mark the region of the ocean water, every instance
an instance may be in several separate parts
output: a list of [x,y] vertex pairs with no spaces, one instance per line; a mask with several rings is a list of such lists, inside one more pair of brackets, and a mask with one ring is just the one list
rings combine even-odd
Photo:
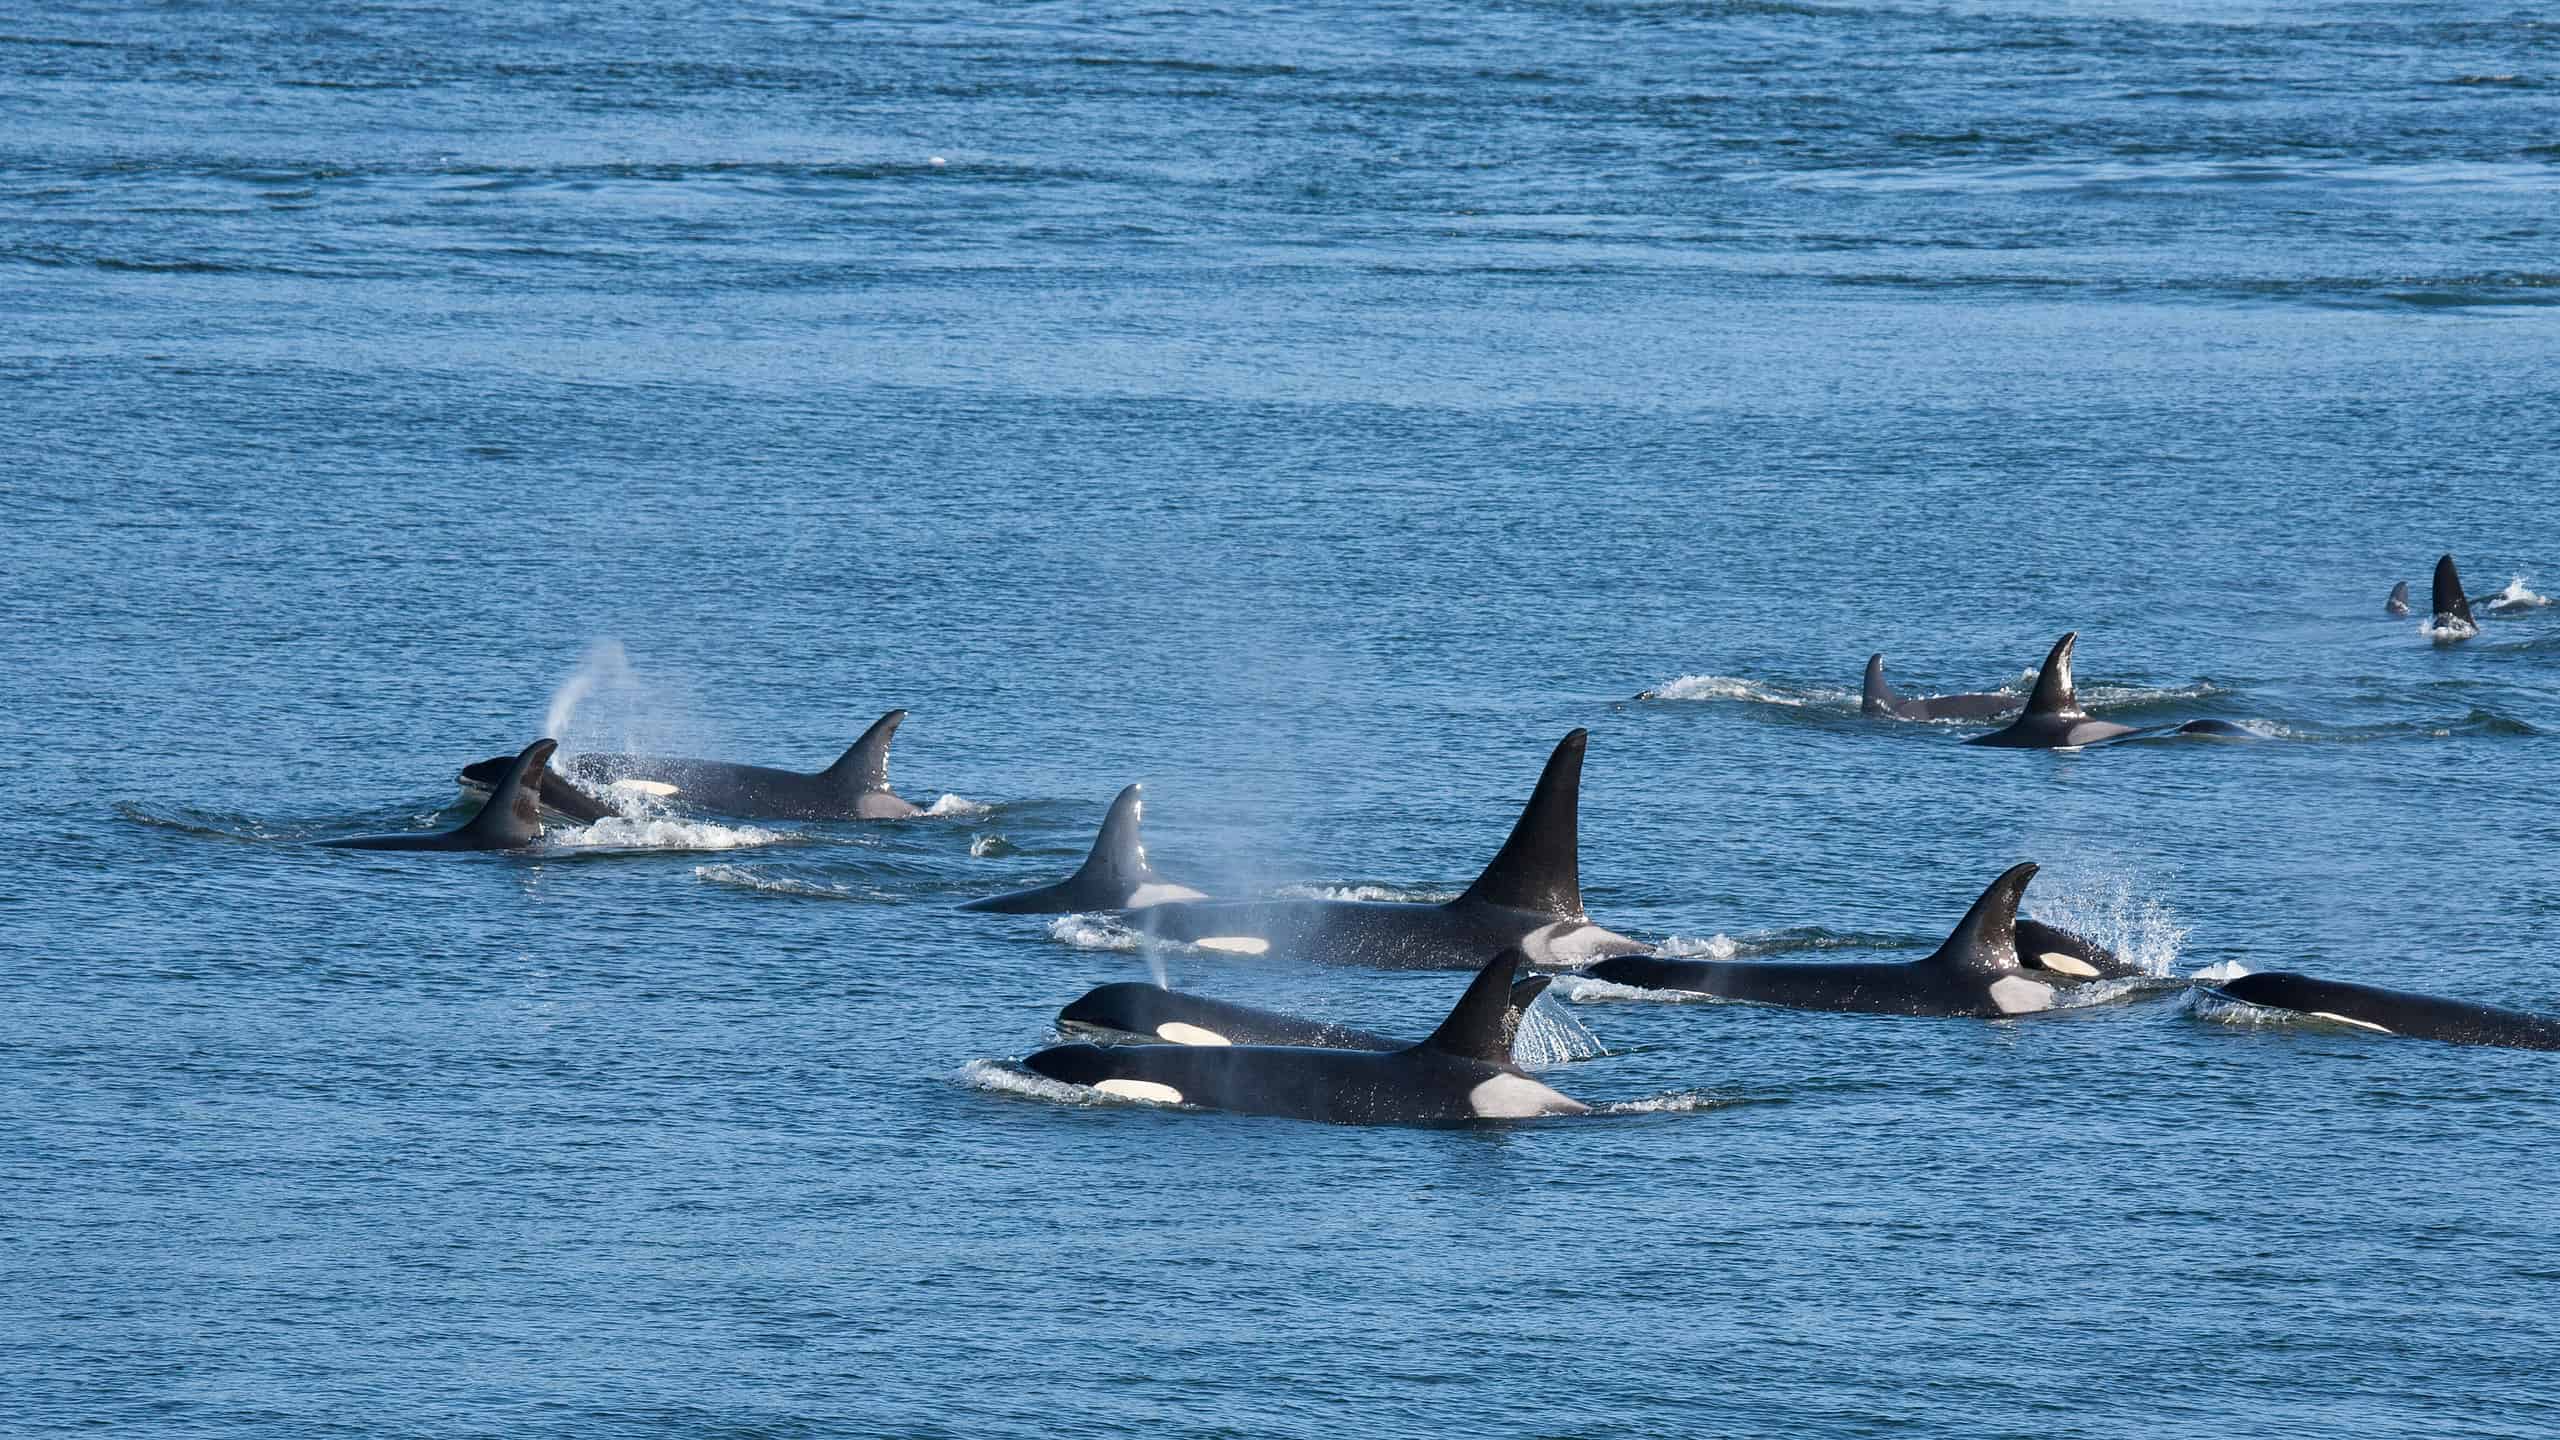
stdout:
[[[2207,967],[2284,968],[2560,1010],[2560,608],[2484,617],[2480,639],[2437,647],[2381,599],[2452,550],[2475,590],[2560,591],[2560,22],[2499,2],[1580,3],[1119,7],[16,5],[0,16],[0,731],[13,856],[0,891],[0,1432],[192,1436],[2547,1435],[2560,1427],[2560,1076],[2550,1056],[2387,1040],[2216,1012],[2177,981]],[[2163,981],[2024,1022],[1898,1020],[1636,999],[1566,980],[1542,1017],[1554,1086],[1602,1107],[1591,1119],[1462,1130],[1359,1130],[1091,1102],[1012,1069],[1086,986],[1155,975],[1224,996],[1420,1034],[1463,980],[1136,951],[1105,921],[954,914],[955,902],[1063,874],[1120,785],[1145,780],[1156,865],[1226,895],[1298,885],[1403,897],[1454,894],[1497,846],[1549,747],[1588,726],[1582,873],[1595,919],[1700,953],[1917,957],[2006,865],[2041,862],[2029,905],[2145,955]],[[460,821],[453,770],[537,736],[818,768],[888,707],[910,707],[892,775],[939,814],[891,825],[633,821],[519,858],[332,852],[311,838]],[[1862,721],[1858,673],[1876,650],[1910,692],[2014,686],[2072,628],[2083,694],[2118,720],[2237,720],[2267,738],[2030,754],[1963,747],[1967,726]]]

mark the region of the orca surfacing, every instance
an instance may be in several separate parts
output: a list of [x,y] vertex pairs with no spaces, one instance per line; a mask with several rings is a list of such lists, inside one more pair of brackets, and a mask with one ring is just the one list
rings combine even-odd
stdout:
[[392,851],[446,851],[522,849],[542,839],[541,805],[538,797],[549,760],[556,750],[556,742],[547,738],[532,743],[514,759],[473,819],[451,831],[420,834],[363,836],[317,842],[329,847]]

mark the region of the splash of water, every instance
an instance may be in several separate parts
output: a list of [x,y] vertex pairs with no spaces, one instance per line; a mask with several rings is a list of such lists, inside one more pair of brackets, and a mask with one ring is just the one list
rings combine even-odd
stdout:
[[1523,1013],[1514,1042],[1513,1057],[1516,1064],[1527,1070],[1541,1070],[1606,1054],[1605,1048],[1594,1034],[1573,1015],[1541,996]]
[[542,734],[565,741],[579,706],[602,686],[626,687],[637,684],[637,676],[620,641],[608,639],[591,644],[572,673],[556,688],[549,701]]

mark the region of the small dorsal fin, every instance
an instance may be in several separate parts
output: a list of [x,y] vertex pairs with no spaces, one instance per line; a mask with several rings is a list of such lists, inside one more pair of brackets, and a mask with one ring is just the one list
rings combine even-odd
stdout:
[[889,787],[888,766],[890,747],[899,726],[909,713],[903,708],[889,711],[878,719],[825,773],[830,777],[864,791],[886,791]]
[[1985,890],[1951,934],[1926,963],[1936,963],[1976,973],[1991,973],[2018,969],[2022,965],[2016,946],[2016,917],[2024,890],[2039,868],[2034,863],[2021,863],[2006,871]]
[[2076,715],[2082,713],[2077,702],[2072,673],[2072,661],[2077,636],[2076,631],[2066,633],[2054,645],[2041,668],[2024,712],[2025,717],[2045,715]]
[[1862,697],[1862,714],[1870,716],[1895,713],[1901,700],[1886,680],[1884,672],[1884,655],[1877,653],[1871,657],[1866,669]]
[[1578,794],[1588,730],[1576,728],[1557,745],[1506,843],[1457,903],[1487,904],[1576,918],[1584,914],[1578,876]]
[[544,737],[525,748],[515,759],[476,816],[456,833],[477,848],[499,849],[526,846],[541,838],[540,795],[549,760],[558,747],[556,741]]
[[1141,882],[1150,874],[1140,836],[1143,797],[1141,784],[1132,783],[1123,789],[1112,803],[1085,861],[1066,884],[1071,886],[1085,883],[1108,884],[1116,893]]
[[1512,983],[1518,965],[1527,957],[1518,947],[1507,947],[1482,968],[1444,1021],[1418,1048],[1494,1064],[1509,1064],[1513,1028]]
[[2410,613],[2409,598],[2409,582],[2404,580],[2395,584],[2386,601],[2386,613],[2394,615],[2406,615]]
[[2440,558],[2433,575],[2433,612],[2436,617],[2451,616],[2476,628],[2476,624],[2452,555],[2448,553]]

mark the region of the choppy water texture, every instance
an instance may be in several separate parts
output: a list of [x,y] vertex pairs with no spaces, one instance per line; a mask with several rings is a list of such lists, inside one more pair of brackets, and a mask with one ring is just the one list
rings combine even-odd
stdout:
[[[2172,986],[2024,1023],[1923,1022],[1562,996],[1607,1053],[1544,1072],[1603,1115],[1484,1131],[1363,1131],[1076,1102],[1008,1069],[1088,984],[1147,976],[1407,1034],[1433,1023],[1458,981],[1135,952],[1104,923],[952,914],[952,902],[1061,873],[1120,784],[1147,780],[1155,862],[1191,884],[1448,895],[1486,859],[1556,737],[1590,726],[1584,875],[1599,920],[1706,954],[1919,954],[2008,863],[2045,862],[2031,900],[2137,943],[2164,968],[2277,967],[2560,1008],[2553,796],[2560,608],[2483,615],[2479,640],[2438,648],[2381,601],[2452,549],[2479,593],[2559,583],[2560,24],[2506,4],[2085,4],[1538,4],[846,12],[814,7],[15,6],[0,29],[0,748],[16,850],[0,900],[0,1415],[11,1434],[361,1435],[2545,1435],[2560,1425],[2555,1057],[2388,1041],[2201,1011]],[[938,816],[874,826],[632,826],[525,859],[320,851],[309,837],[452,821],[452,770],[533,739],[559,694],[566,740],[817,767],[898,704],[897,781]],[[2012,686],[2071,627],[2083,686],[2119,719],[2234,719],[2269,737],[2049,755],[1965,749],[1962,726],[1862,722],[1855,687],[1872,650],[1909,693]]]

